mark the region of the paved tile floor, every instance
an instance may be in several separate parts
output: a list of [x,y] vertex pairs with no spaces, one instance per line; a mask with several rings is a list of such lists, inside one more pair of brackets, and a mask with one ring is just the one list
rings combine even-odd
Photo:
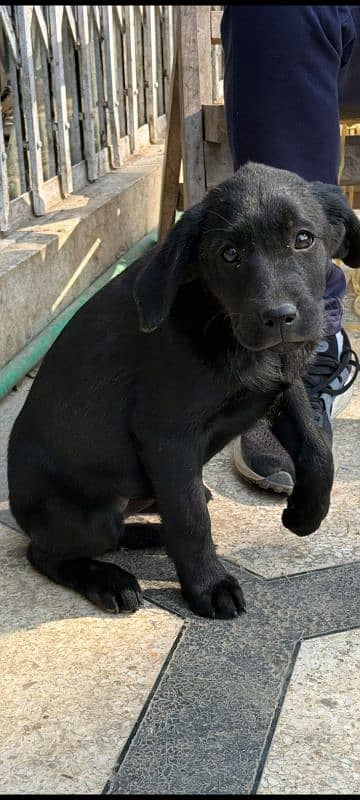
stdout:
[[[6,446],[10,428],[26,397],[33,377],[28,377],[0,403],[0,791],[4,794],[136,794],[250,794],[359,793],[360,781],[360,635],[360,462],[360,380],[355,386],[353,400],[335,424],[336,477],[330,513],[319,531],[302,541],[283,528],[280,521],[284,499],[248,486],[239,479],[232,465],[232,446],[227,447],[206,468],[203,476],[215,495],[210,507],[217,550],[240,580],[248,602],[248,615],[232,622],[211,622],[194,617],[183,604],[173,566],[163,552],[119,552],[108,557],[135,573],[146,593],[146,605],[136,615],[108,616],[71,591],[59,587],[34,572],[25,559],[26,540],[8,510],[6,476]],[[350,292],[346,300],[346,324],[355,348],[360,352],[360,319],[352,314]]]

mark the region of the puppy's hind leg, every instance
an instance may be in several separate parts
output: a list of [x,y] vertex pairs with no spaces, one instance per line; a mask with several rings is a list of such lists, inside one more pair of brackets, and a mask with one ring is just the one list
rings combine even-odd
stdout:
[[101,562],[87,558],[73,559],[58,559],[37,549],[31,543],[27,552],[28,560],[37,570],[57,583],[77,591],[103,610],[113,613],[118,613],[122,611],[136,611],[142,603],[142,593],[135,577],[118,566],[113,564]]
[[31,540],[27,553],[28,560],[37,570],[57,583],[77,591],[93,603],[108,612],[136,611],[142,603],[142,593],[135,576],[114,564],[97,561],[91,557],[116,549],[119,538],[119,531],[108,510],[87,513],[80,507],[68,504],[53,498],[39,514],[32,514],[28,530]]

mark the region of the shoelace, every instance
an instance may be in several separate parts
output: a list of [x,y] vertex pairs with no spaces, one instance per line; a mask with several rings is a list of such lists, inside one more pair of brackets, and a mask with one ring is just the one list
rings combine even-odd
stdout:
[[[340,364],[335,357],[319,353],[315,362],[308,371],[304,379],[304,383],[307,389],[310,400],[316,400],[316,396],[320,396],[326,389],[326,393],[334,397],[342,394],[349,389],[354,382],[360,370],[360,364],[357,354],[351,348],[345,347],[342,354]],[[337,388],[330,386],[330,381],[332,382],[341,375],[345,368],[350,369],[354,368],[353,374],[348,382]]]

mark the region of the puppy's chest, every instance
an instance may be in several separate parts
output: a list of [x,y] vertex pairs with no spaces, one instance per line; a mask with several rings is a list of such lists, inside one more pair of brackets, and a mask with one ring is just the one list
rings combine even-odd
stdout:
[[222,375],[214,376],[213,391],[208,395],[207,402],[203,408],[202,421],[203,430],[209,431],[213,428],[232,427],[239,425],[239,430],[260,418],[274,402],[284,387],[279,375],[270,375],[244,370],[240,371],[235,363]]
[[231,419],[234,415],[238,416],[243,414],[247,415],[252,413],[253,410],[256,415],[256,409],[266,407],[273,402],[279,392],[267,393],[256,393],[242,389],[225,398],[216,407],[209,408],[206,417],[205,424],[213,420],[220,419],[224,420]]

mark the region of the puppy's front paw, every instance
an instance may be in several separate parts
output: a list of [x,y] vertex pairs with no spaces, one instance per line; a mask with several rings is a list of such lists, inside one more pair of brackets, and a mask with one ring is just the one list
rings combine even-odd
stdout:
[[238,581],[230,573],[225,573],[224,577],[219,580],[208,590],[201,592],[187,592],[185,596],[192,611],[201,616],[222,619],[229,619],[234,618],[246,611],[246,605],[244,596]]
[[311,504],[298,501],[294,503],[291,497],[287,508],[283,511],[282,518],[282,522],[285,527],[299,536],[306,536],[316,531],[320,526],[327,513],[328,508],[317,503]]

